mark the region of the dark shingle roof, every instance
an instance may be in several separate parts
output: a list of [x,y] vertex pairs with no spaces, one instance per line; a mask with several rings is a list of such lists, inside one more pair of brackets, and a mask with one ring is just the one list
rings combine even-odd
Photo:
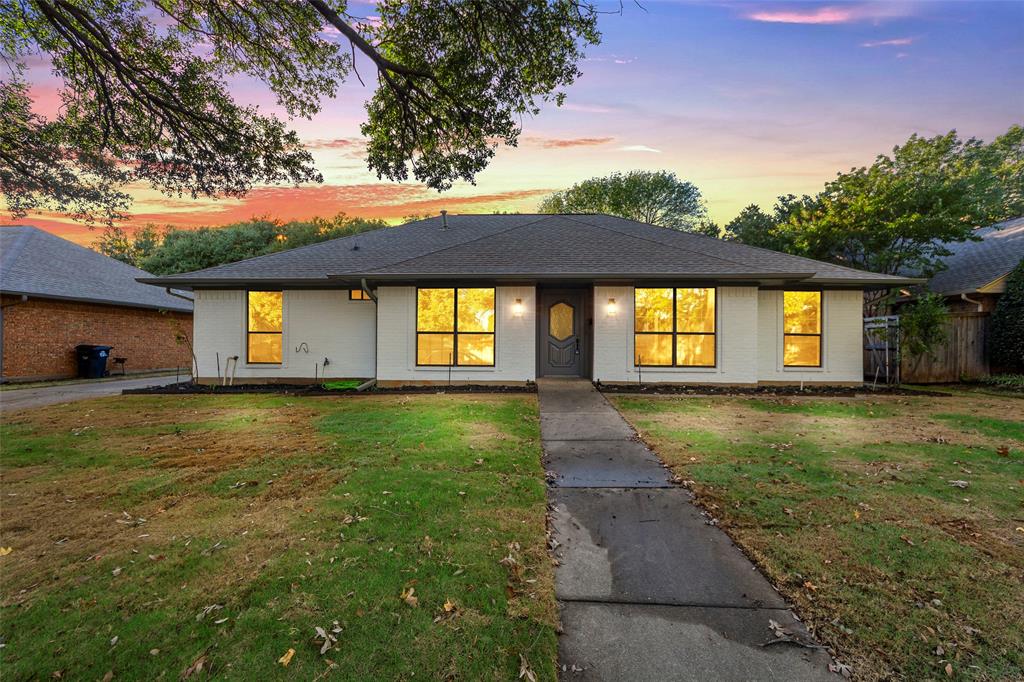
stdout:
[[193,272],[143,281],[163,285],[194,287],[221,285],[270,283],[293,284],[323,282],[326,278],[384,280],[438,278],[621,278],[635,279],[686,278],[806,281],[824,284],[895,286],[910,283],[907,278],[880,275],[606,215],[533,215],[457,215],[447,217],[448,228],[436,217]]
[[192,306],[189,302],[172,296],[157,288],[140,284],[136,279],[151,276],[146,272],[31,226],[0,226],[0,291],[6,294],[25,294],[31,296],[136,307],[192,312]]
[[943,260],[947,268],[935,275],[928,283],[929,290],[946,295],[956,295],[975,292],[1010,272],[1024,257],[1024,216],[980,229],[974,233],[982,241],[968,241],[942,244],[953,254]]

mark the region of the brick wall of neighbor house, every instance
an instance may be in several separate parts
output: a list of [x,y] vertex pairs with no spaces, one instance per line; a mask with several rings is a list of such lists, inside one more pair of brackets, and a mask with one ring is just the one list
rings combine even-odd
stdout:
[[[192,364],[187,346],[174,341],[179,330],[191,336],[192,331],[191,314],[184,313],[34,298],[22,303],[19,297],[5,295],[2,299],[3,337],[3,377],[8,380],[64,378],[77,376],[77,368],[74,349],[78,344],[100,344],[113,346],[112,356],[127,357],[127,372],[181,367],[187,370]],[[107,368],[114,370],[112,361]]]
[[[246,290],[195,290],[195,344],[200,380],[208,383],[217,381],[219,363],[222,375],[230,356],[238,356],[235,381],[251,383],[300,383],[314,381],[314,375],[331,379],[374,377],[376,305],[368,300],[349,300],[348,289],[324,290],[284,290],[283,301],[282,363],[274,365],[246,364]],[[326,357],[330,361],[325,370],[322,364]]]

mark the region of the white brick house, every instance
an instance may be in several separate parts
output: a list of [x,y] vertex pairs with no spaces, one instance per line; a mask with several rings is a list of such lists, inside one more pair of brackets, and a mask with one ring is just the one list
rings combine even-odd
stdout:
[[234,382],[302,382],[339,378],[376,379],[381,386],[435,383],[520,384],[548,375],[584,376],[600,382],[757,385],[781,383],[858,384],[862,382],[861,304],[864,289],[903,286],[911,280],[865,272],[603,215],[460,215],[428,219],[196,272],[139,281],[195,292],[194,340],[199,382],[216,382],[232,357]]

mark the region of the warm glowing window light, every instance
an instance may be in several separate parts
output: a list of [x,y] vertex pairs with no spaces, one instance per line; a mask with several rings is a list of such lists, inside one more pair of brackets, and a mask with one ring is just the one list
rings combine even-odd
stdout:
[[491,288],[423,288],[417,290],[417,365],[432,366],[494,366],[494,330],[495,290]]
[[634,303],[634,365],[642,366],[715,367],[716,329],[716,290],[712,288],[636,288]]
[[248,291],[247,296],[247,362],[251,364],[279,364],[282,360],[283,293],[279,291]]
[[822,300],[820,291],[785,291],[783,310],[784,354],[784,365],[788,367],[821,367],[822,321]]

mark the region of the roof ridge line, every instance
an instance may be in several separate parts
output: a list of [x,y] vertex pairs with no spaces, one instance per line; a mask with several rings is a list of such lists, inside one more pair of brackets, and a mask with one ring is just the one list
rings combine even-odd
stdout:
[[[759,266],[752,266],[748,264],[686,248],[660,242],[643,236],[632,235],[617,229],[594,224],[586,221],[564,216],[571,220],[582,223],[595,228],[613,232],[617,234],[642,240],[675,250],[696,254],[701,257],[710,258],[723,262],[744,267],[753,267],[758,269],[765,274],[772,274],[772,271],[765,270]],[[637,221],[632,221],[640,224],[655,227],[659,227]],[[673,229],[671,228],[659,228],[662,229]]]
[[[502,234],[530,225],[547,220],[556,214],[546,214],[543,217],[517,225],[469,240],[423,253],[376,267],[366,271],[368,275],[384,268],[389,268],[414,260],[464,246],[475,242]],[[337,274],[349,274],[353,271],[341,272]],[[333,275],[329,273],[326,277],[330,277]]]

